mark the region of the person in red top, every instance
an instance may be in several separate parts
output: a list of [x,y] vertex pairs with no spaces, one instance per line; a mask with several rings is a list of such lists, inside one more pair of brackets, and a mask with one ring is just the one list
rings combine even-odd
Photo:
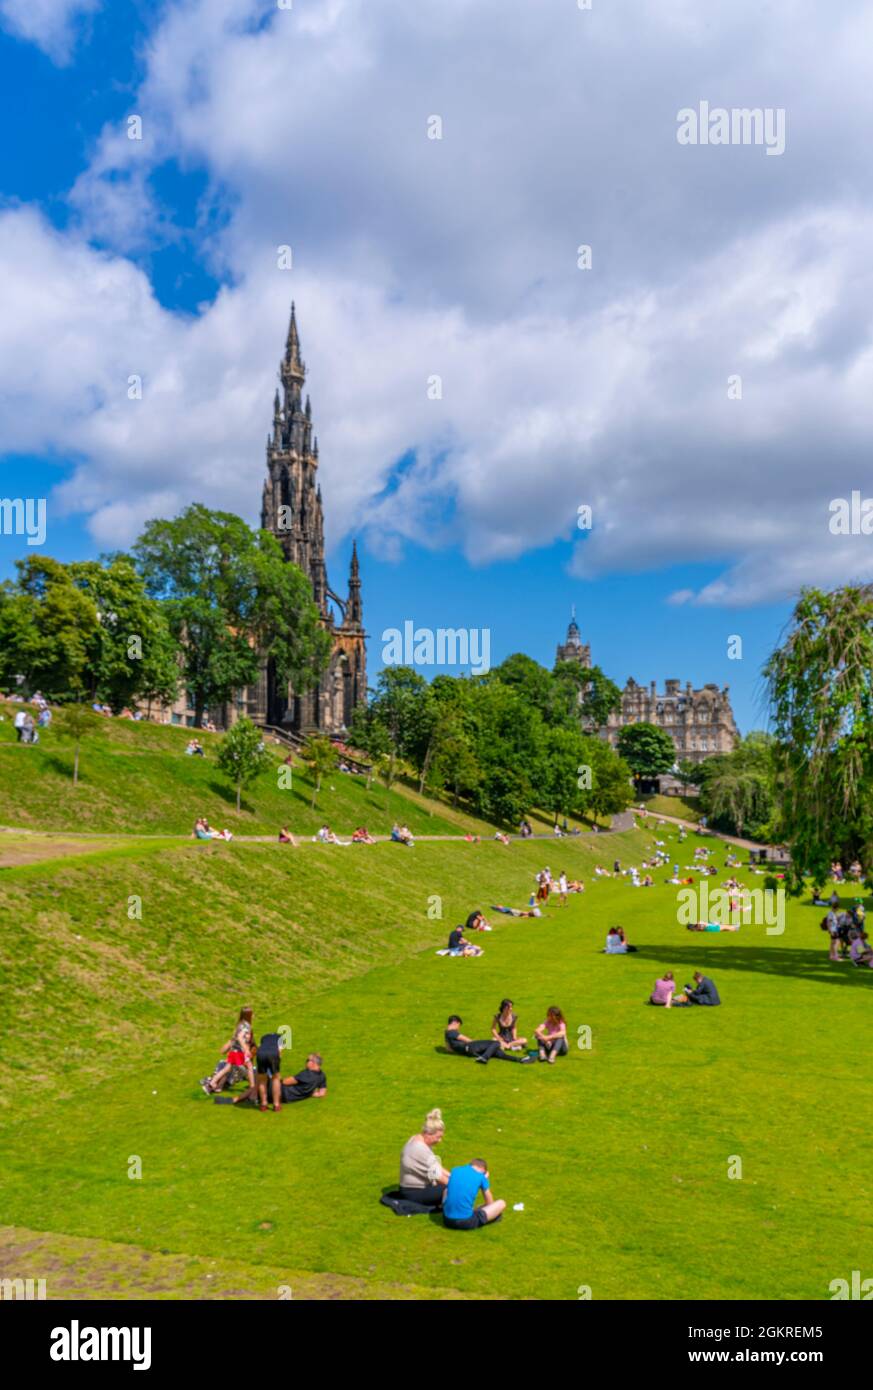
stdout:
[[210,1078],[202,1083],[204,1091],[208,1094],[214,1094],[219,1088],[234,1066],[245,1067],[249,1086],[254,1086],[255,1082],[250,1053],[253,1036],[252,1020],[253,1014],[251,1007],[246,1006],[241,1009],[238,1021],[232,1037],[223,1050],[226,1055],[225,1065]]

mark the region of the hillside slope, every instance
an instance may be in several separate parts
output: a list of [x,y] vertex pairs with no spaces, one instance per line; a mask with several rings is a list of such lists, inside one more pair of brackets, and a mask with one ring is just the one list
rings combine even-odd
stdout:
[[100,833],[189,834],[196,817],[205,815],[211,824],[244,835],[275,835],[282,824],[301,834],[313,834],[326,820],[336,832],[348,834],[362,823],[374,833],[388,833],[394,820],[404,821],[418,834],[494,833],[494,827],[461,811],[405,792],[400,784],[388,794],[376,780],[368,792],[365,778],[336,771],[326,777],[313,809],[313,783],[304,767],[294,764],[290,788],[280,785],[279,773],[287,750],[269,744],[275,763],[243,792],[241,813],[236,813],[235,790],[216,767],[219,735],[200,734],[206,757],[187,757],[184,751],[192,731],[178,727],[120,720],[95,720],[95,734],[82,741],[78,785],[72,785],[74,745],[56,726],[42,732],[37,746],[18,745],[6,705],[7,717],[0,722],[0,824],[17,828]]

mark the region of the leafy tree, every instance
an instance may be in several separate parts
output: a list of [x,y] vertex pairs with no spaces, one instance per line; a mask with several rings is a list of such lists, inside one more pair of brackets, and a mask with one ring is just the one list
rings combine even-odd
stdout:
[[701,786],[706,774],[701,771],[703,764],[693,762],[687,759],[682,759],[678,765],[678,775],[686,788],[690,785],[696,789]]
[[80,750],[80,743],[87,738],[102,736],[106,727],[102,716],[98,715],[84,703],[77,701],[64,707],[55,718],[54,724],[57,729],[73,741],[74,747],[73,786],[78,785]]
[[262,657],[272,658],[279,682],[290,682],[298,693],[315,686],[330,657],[331,638],[322,626],[308,581],[297,567],[287,562],[275,537],[265,531],[254,533],[239,517],[194,504],[174,520],[151,520],[133,550],[151,596],[164,600],[171,629],[181,648],[183,677],[195,709],[195,726],[201,727],[206,708],[227,702],[236,690],[254,682]]
[[586,738],[587,750],[585,761],[590,764],[592,771],[592,783],[588,798],[588,806],[595,817],[615,815],[626,809],[631,804],[633,797],[632,775],[630,767],[606,742],[594,736]]
[[786,637],[765,665],[775,745],[774,750],[781,827],[791,848],[793,885],[799,889],[805,869],[819,888],[828,878],[832,857],[857,858],[869,866],[873,852],[873,584],[854,584],[828,592],[813,588],[804,589],[796,605]]
[[130,557],[118,553],[103,560],[72,563],[67,569],[73,584],[93,600],[99,621],[89,644],[87,674],[91,696],[110,705],[115,714],[132,703],[148,683],[158,687],[172,699],[178,684],[177,646],[171,635],[162,605],[148,596],[145,586]]
[[[523,653],[515,653],[490,672],[492,679],[511,687],[524,701],[528,706],[537,710],[546,719],[553,707],[554,697],[554,682],[548,670]],[[561,709],[561,716],[566,713],[566,709]]]
[[236,788],[236,811],[240,813],[242,788],[249,785],[267,768],[271,760],[265,747],[262,734],[248,718],[240,718],[221,739],[217,759],[218,768],[227,775]]
[[482,778],[482,772],[472,743],[459,721],[455,720],[447,725],[440,739],[430,770],[432,785],[451,788],[453,796],[453,805],[457,807],[460,795],[472,797]]
[[544,776],[538,788],[542,802],[553,812],[556,824],[560,816],[581,814],[585,800],[585,787],[580,785],[580,770],[586,765],[587,743],[576,730],[553,728],[548,730],[545,741],[545,757]]
[[482,776],[474,791],[472,800],[474,809],[483,818],[505,825],[517,825],[532,803],[533,799],[531,784],[523,774],[510,766],[493,764],[483,769]]
[[41,691],[50,701],[62,701],[87,688],[88,665],[99,628],[97,606],[91,597],[76,587],[68,568],[49,556],[30,556],[16,563],[18,579],[0,585],[0,680],[10,684],[18,674],[24,675],[26,688]]
[[619,732],[617,742],[618,752],[631,769],[635,778],[652,778],[666,772],[675,764],[676,750],[672,739],[666,731],[652,724],[642,721],[623,727]]
[[574,722],[580,722],[584,730],[595,731],[605,726],[611,713],[619,711],[621,707],[621,690],[597,666],[586,668],[575,662],[557,662],[553,672],[555,689],[562,693],[561,699],[566,702]]
[[388,752],[391,745],[388,729],[377,717],[373,705],[357,706],[352,714],[348,737],[349,745],[363,752],[369,760],[366,786],[370,789],[377,759]]
[[337,755],[334,746],[328,738],[322,735],[312,735],[306,741],[300,753],[302,761],[308,768],[312,777],[314,786],[311,808],[315,807],[317,797],[321,789],[323,777],[335,768],[337,763]]

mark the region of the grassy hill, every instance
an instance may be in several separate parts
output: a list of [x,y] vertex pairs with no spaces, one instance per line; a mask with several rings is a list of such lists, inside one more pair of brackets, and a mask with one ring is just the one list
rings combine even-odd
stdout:
[[[831,1278],[863,1266],[863,1219],[834,1192],[837,1175],[863,1171],[872,1085],[847,1040],[863,1037],[873,973],[829,963],[816,908],[791,902],[785,934],[691,935],[677,923],[674,887],[634,890],[626,879],[592,879],[595,858],[638,863],[654,837],[652,827],[632,833],[550,844],[434,842],[360,847],[142,843],[0,871],[0,962],[11,1023],[3,1037],[4,1160],[0,1183],[6,1232],[0,1241],[4,1272],[51,1274],[49,1289],[125,1296],[141,1288],[165,1297],[274,1296],[280,1284],[308,1296],[482,1296],[575,1298],[584,1283],[596,1298],[825,1298]],[[494,1191],[525,1210],[470,1238],[427,1219],[399,1220],[377,1202],[395,1179],[399,1149],[434,1104],[442,1105],[448,1125],[442,1158],[450,1166],[482,1152],[491,1164]],[[290,1071],[314,1046],[324,1054],[330,1095],[273,1115],[214,1106],[198,1089],[243,1002],[254,1005],[256,1032],[291,1026]],[[551,1066],[477,1065],[441,1051],[447,1013],[457,1009],[470,1036],[485,1037],[502,996],[514,998],[522,1029],[529,1034],[553,1001],[565,1008],[572,1037],[590,1027],[592,1045]],[[545,860],[585,877],[589,890],[535,923],[496,917],[479,961],[437,957],[449,928],[475,905],[525,902],[534,872]],[[654,1010],[643,1005],[656,975],[672,967],[681,984],[697,966],[716,978],[725,1004],[720,1010]],[[640,954],[616,959],[600,955],[606,925],[621,920]],[[126,915],[133,896],[142,900],[141,921]],[[743,1179],[728,1177],[739,1156]]]
[[443,802],[436,802],[398,784],[389,794],[376,780],[368,792],[365,778],[337,772],[326,777],[313,809],[313,783],[304,767],[294,765],[291,787],[280,787],[278,773],[288,750],[269,744],[275,764],[243,793],[241,814],[236,814],[235,790],[215,765],[220,735],[200,734],[206,757],[188,757],[184,751],[192,731],[178,727],[123,720],[94,720],[94,734],[82,741],[78,785],[73,785],[74,744],[56,726],[42,732],[37,746],[17,744],[9,712],[15,707],[6,705],[7,716],[0,724],[0,823],[18,828],[99,833],[190,834],[194,820],[204,814],[212,824],[245,835],[275,835],[283,823],[298,833],[312,835],[326,820],[335,831],[349,833],[362,822],[374,833],[387,833],[395,819],[405,821],[416,834],[494,833],[494,826]]

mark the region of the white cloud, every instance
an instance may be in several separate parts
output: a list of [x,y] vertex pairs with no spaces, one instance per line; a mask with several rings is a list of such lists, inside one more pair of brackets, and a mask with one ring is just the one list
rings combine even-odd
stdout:
[[[146,77],[130,108],[143,116],[143,142],[107,128],[71,195],[81,225],[63,236],[20,208],[0,216],[0,268],[10,281],[19,329],[0,325],[0,369],[12,374],[14,409],[3,426],[7,448],[73,450],[80,463],[56,501],[87,512],[100,543],[125,544],[145,518],[197,498],[256,518],[274,380],[292,294],[297,298],[332,538],[362,528],[382,555],[395,555],[405,538],[436,547],[455,542],[482,564],[575,535],[574,574],[592,576],[699,561],[722,571],[699,595],[684,589],[674,600],[709,604],[769,600],[804,582],[832,582],[873,572],[866,548],[828,534],[828,500],[864,486],[871,446],[870,200],[848,201],[846,188],[862,188],[873,99],[858,54],[873,34],[868,7],[848,0],[838,16],[798,0],[792,22],[747,0],[707,19],[688,0],[579,13],[573,6],[508,8],[497,0],[444,0],[439,5],[343,0],[268,14],[260,0],[179,0],[150,38]],[[208,173],[206,202],[226,209],[224,229],[202,233],[201,256],[233,280],[198,317],[168,314],[126,255],[170,234],[149,190],[149,173],[167,160]],[[788,107],[788,150],[779,160],[758,149],[681,149],[674,140],[677,109],[706,95],[715,103]],[[581,502],[593,507],[594,528],[582,541],[574,523]],[[294,272],[276,270],[276,246],[294,246]],[[126,400],[128,374],[144,376],[144,401]],[[593,245],[594,269],[576,270],[576,246]],[[426,140],[426,118],[443,116],[444,141]],[[742,400],[728,399],[728,376],[742,376]],[[443,399],[428,400],[425,383],[438,373]],[[412,448],[416,457],[395,477],[394,464]],[[629,36],[645,64],[630,63]],[[95,253],[89,235],[114,249]]]
[[58,66],[67,63],[70,59],[74,43],[77,24],[81,17],[100,8],[100,0],[0,0],[0,24],[17,37],[36,43]]

